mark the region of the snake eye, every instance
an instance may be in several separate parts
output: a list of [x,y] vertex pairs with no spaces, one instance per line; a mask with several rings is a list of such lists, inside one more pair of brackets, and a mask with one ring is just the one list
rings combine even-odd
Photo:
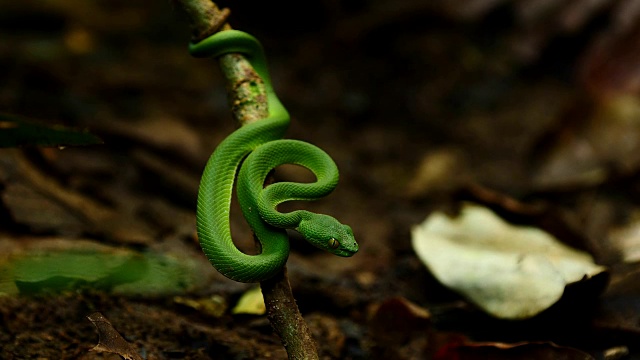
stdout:
[[340,244],[335,238],[331,238],[328,242],[329,247],[333,249],[337,249],[340,245]]

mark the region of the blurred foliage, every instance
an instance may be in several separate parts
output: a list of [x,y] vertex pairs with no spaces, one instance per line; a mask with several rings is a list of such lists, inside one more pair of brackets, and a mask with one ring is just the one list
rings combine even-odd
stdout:
[[25,119],[15,115],[7,114],[0,114],[0,147],[42,146],[49,147],[60,147],[102,144],[102,140],[96,136],[84,130],[78,130],[58,125],[48,125]]
[[189,262],[181,261],[170,256],[151,253],[139,253],[129,250],[113,249],[109,251],[91,250],[69,250],[40,252],[34,251],[0,261],[0,294],[36,294],[46,292],[56,292],[84,288],[98,289],[126,295],[157,295],[177,293],[183,291],[193,282],[189,279],[196,277]]

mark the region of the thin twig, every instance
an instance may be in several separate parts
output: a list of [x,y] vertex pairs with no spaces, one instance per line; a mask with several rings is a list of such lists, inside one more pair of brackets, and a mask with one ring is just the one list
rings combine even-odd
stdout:
[[[300,313],[293,296],[285,267],[274,277],[261,283],[261,287],[265,301],[268,317],[275,332],[279,335],[288,354],[289,359],[318,359],[318,355],[316,345],[306,324]],[[267,99],[263,81],[257,74],[246,59],[241,54],[227,54],[217,59],[227,81],[227,89],[234,118],[242,125],[268,117]],[[192,32],[192,41],[197,42],[220,30],[231,29],[226,20],[230,13],[227,9],[220,10],[211,0],[173,0],[184,9],[190,21]]]
[[174,3],[183,9],[188,18],[192,34],[192,42],[196,43],[222,29],[226,26],[226,21],[230,14],[229,9],[219,9],[215,3],[207,0],[174,0]]

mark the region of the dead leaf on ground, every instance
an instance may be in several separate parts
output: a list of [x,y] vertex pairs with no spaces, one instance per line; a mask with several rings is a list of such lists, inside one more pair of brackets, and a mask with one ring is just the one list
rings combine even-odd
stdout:
[[627,223],[612,229],[609,232],[609,239],[608,244],[615,249],[623,262],[631,263],[640,261],[640,212],[636,211],[635,213],[631,214],[630,219],[628,219]]
[[541,190],[593,186],[603,183],[612,176],[622,176],[632,174],[640,168],[640,100],[631,96],[618,96],[594,105],[576,104],[577,109],[570,111],[565,115],[566,119],[562,119],[558,129],[554,129],[542,139],[533,156],[541,159],[532,180],[532,187]]
[[241,314],[262,315],[266,313],[266,308],[263,296],[260,287],[253,287],[244,293],[238,301],[236,305],[232,310],[232,314]]
[[225,298],[219,295],[214,295],[204,298],[192,298],[180,296],[175,296],[173,299],[174,303],[179,304],[205,314],[213,317],[218,318],[225,314],[227,310],[228,306]]
[[371,314],[370,327],[374,337],[379,341],[390,344],[396,344],[403,343],[412,335],[418,334],[423,337],[431,322],[431,315],[428,310],[401,297],[394,297],[377,304]]
[[107,352],[117,354],[128,360],[143,360],[135,348],[122,337],[108,320],[101,313],[97,312],[87,316],[87,319],[94,324],[99,334],[99,340],[97,345],[91,349],[91,351],[102,352]]
[[520,343],[516,344],[496,343],[470,343],[452,344],[440,349],[433,360],[459,359],[472,360],[479,359],[493,359],[497,360],[504,359],[514,360],[521,359],[556,360],[554,359],[577,360],[592,360],[596,358],[587,353],[573,348],[561,346],[552,343],[544,342]]
[[[558,206],[554,206],[549,200],[541,200],[533,202],[523,202],[504,193],[488,188],[476,183],[470,182],[455,195],[456,201],[475,203],[490,209],[505,220],[515,225],[520,225],[536,227],[551,234],[566,244],[577,249],[586,250],[598,257],[603,255],[595,251],[600,250],[592,243],[586,233],[584,223],[576,213],[567,211]],[[590,208],[590,214],[596,214],[602,219],[602,214],[596,213]]]
[[455,189],[468,180],[470,175],[465,172],[463,155],[456,151],[451,149],[441,149],[425,154],[417,168],[416,172],[406,188],[407,196],[411,198],[437,194],[448,193]]
[[610,284],[603,294],[599,308],[594,319],[594,324],[598,328],[623,334],[631,335],[636,339],[640,334],[640,262],[631,263],[614,266],[610,269],[611,277]]
[[418,359],[427,358],[426,354],[429,343],[429,333],[431,322],[431,315],[428,310],[401,297],[392,297],[370,307],[369,326],[373,343],[372,353],[376,354],[375,358],[382,359]]
[[412,243],[417,255],[441,283],[463,295],[482,309],[495,317],[509,319],[525,319],[536,315],[557,302],[562,296],[567,285],[603,272],[605,268],[594,263],[592,257],[587,253],[568,247],[540,229],[509,224],[487,209],[473,204],[465,204],[457,218],[451,218],[442,213],[433,213],[420,225],[412,229]]

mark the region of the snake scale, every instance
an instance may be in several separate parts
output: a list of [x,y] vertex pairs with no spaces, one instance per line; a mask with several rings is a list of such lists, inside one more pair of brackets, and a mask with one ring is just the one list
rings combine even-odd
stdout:
[[[236,30],[227,30],[215,34],[195,44],[190,45],[190,53],[197,57],[217,57],[229,53],[239,53],[244,55],[264,82],[269,113],[268,117],[241,127],[232,133],[219,144],[208,161],[201,179],[197,203],[197,232],[202,249],[213,266],[226,277],[241,282],[259,282],[270,278],[283,268],[289,255],[289,241],[286,229],[296,230],[311,244],[338,256],[349,257],[358,252],[358,246],[350,227],[327,215],[301,210],[284,213],[277,211],[277,205],[290,200],[315,200],[326,196],[336,187],[339,175],[337,167],[331,157],[318,147],[302,141],[282,139],[290,122],[289,114],[277,97],[272,87],[262,46],[252,35]],[[233,186],[237,174],[237,196],[244,216],[261,244],[261,253],[257,255],[248,255],[237,249],[232,240],[229,217]],[[316,182],[310,183],[278,182],[264,187],[265,179],[271,170],[282,164],[296,164],[308,169],[316,176]]]

